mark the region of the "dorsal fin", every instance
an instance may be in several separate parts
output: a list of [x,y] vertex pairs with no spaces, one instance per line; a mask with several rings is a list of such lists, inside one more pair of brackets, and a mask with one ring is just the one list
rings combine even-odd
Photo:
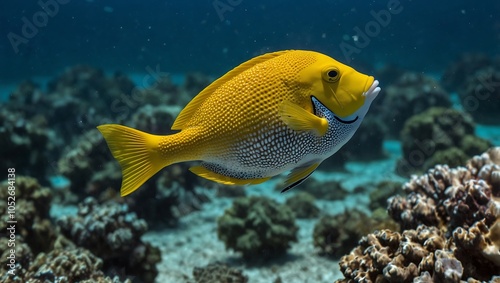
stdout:
[[252,67],[258,64],[268,60],[282,55],[293,50],[287,50],[285,51],[280,51],[261,55],[247,61],[241,64],[230,71],[223,76],[216,80],[199,93],[196,97],[192,99],[180,113],[174,122],[171,129],[174,130],[182,130],[184,126],[189,120],[194,113],[200,106],[206,98],[210,96],[216,89],[239,74]]

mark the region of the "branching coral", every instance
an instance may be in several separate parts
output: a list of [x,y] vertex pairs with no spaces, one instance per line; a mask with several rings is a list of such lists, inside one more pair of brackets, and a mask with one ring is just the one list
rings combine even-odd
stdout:
[[458,282],[463,274],[463,267],[461,262],[455,258],[452,252],[448,251],[446,247],[447,243],[442,233],[438,229],[421,225],[415,230],[406,230],[402,234],[388,230],[375,231],[374,233],[362,238],[358,246],[348,255],[341,258],[340,267],[346,278],[338,282],[418,282],[426,278],[441,282]]
[[500,163],[500,148],[492,148],[482,155],[473,157],[467,164],[467,168],[461,167],[450,169],[446,166],[436,166],[423,176],[415,177],[403,186],[408,193],[405,198],[398,196],[391,198],[389,206],[389,214],[407,230],[400,234],[387,230],[377,231],[363,238],[358,246],[348,255],[342,258],[340,265],[345,277],[341,282],[415,282],[457,282],[461,280],[472,282],[494,280],[500,273],[500,189],[496,184],[497,167]]
[[500,171],[500,148],[492,148],[480,156],[476,156],[467,162],[467,168],[459,167],[451,169],[447,166],[438,165],[420,177],[413,176],[410,182],[405,183],[403,188],[409,195],[405,198],[397,195],[390,200],[389,213],[394,219],[402,225],[403,229],[410,228],[415,228],[420,224],[440,227],[451,232],[455,228],[459,226],[469,226],[487,216],[486,212],[491,203],[492,197],[500,197],[500,188],[497,184],[497,177]]
[[161,260],[158,249],[147,243],[142,242],[141,237],[147,229],[147,225],[145,221],[136,217],[135,213],[129,212],[127,204],[108,203],[110,204],[100,205],[92,198],[87,198],[79,207],[78,216],[63,216],[57,221],[63,234],[80,246],[88,249],[101,258],[109,265],[125,266],[127,273],[134,274],[141,276],[143,281],[148,282],[153,282],[157,272],[155,264]]
[[284,254],[289,247],[291,242],[297,241],[297,234],[298,228],[295,223],[295,219],[292,211],[285,205],[281,205],[273,200],[263,197],[247,197],[235,200],[233,206],[226,210],[222,216],[217,221],[217,232],[219,239],[225,243],[226,247],[242,253],[244,258],[249,259],[264,259],[277,256]]
[[[55,282],[67,283],[76,282],[108,282],[110,283],[121,282],[117,277],[113,279],[104,276],[101,270],[103,263],[101,259],[95,256],[87,250],[80,248],[73,248],[69,249],[55,249],[47,254],[43,253],[38,255],[31,265],[25,277],[26,281],[32,283]],[[131,283],[130,279],[124,282]]]

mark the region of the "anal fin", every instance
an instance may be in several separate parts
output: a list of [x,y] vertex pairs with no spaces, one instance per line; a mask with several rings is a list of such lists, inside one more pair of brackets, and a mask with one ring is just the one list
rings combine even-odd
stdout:
[[199,166],[194,166],[189,169],[190,171],[203,178],[216,182],[223,184],[230,185],[237,185],[258,184],[264,182],[270,179],[271,177],[260,178],[248,179],[240,179],[220,174],[212,171],[205,167],[201,165]]
[[287,176],[287,180],[285,181],[285,185],[286,187],[280,192],[283,193],[289,190],[298,185],[308,178],[320,164],[319,161],[308,166],[304,166],[298,167],[292,170],[292,172]]

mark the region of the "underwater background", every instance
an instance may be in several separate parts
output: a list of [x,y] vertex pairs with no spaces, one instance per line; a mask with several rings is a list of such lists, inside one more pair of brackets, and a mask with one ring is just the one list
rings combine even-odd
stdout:
[[[235,0],[193,1],[110,1],[42,0],[4,3],[0,12],[0,174],[0,282],[335,282],[500,282],[500,28],[499,1],[261,1]],[[317,50],[378,79],[382,90],[353,138],[338,152],[325,161],[305,183],[281,195],[283,175],[257,186],[239,187],[226,186],[203,180],[187,170],[193,163],[179,163],[163,169],[136,192],[122,199],[119,194],[122,172],[95,126],[105,123],[118,123],[156,134],[171,134],[170,127],[181,109],[207,85],[241,63],[264,53],[289,49]]]

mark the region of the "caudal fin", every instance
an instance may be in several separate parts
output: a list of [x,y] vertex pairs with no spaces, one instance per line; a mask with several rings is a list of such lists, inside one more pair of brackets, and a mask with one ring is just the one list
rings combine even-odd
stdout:
[[119,163],[122,169],[123,180],[122,178],[121,196],[125,196],[135,191],[145,182],[165,166],[169,165],[167,160],[162,157],[159,151],[159,144],[162,137],[150,134],[125,126],[114,124],[105,124],[97,127],[104,137],[114,157]]

